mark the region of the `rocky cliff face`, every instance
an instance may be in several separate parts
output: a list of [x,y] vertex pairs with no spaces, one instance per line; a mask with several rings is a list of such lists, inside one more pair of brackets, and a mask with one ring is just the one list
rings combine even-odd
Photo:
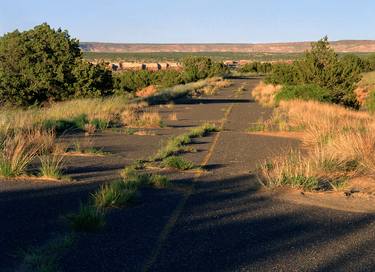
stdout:
[[[85,42],[81,42],[81,46],[82,50],[88,52],[114,52],[118,53],[127,52],[258,52],[281,53],[297,53],[302,52],[310,48],[311,42],[300,42],[278,43],[246,44],[137,44],[115,43]],[[344,40],[342,41],[337,41],[331,42],[332,47],[338,52],[375,52],[375,40]]]

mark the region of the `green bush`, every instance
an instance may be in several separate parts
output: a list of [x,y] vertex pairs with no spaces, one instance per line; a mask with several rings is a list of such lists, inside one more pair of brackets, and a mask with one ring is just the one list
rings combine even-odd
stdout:
[[375,113],[375,90],[373,90],[373,91],[369,93],[366,99],[365,103],[365,107],[369,112],[374,113]]
[[213,62],[210,68],[209,77],[217,76],[224,77],[230,74],[230,71],[228,67],[222,63],[218,62]]
[[152,74],[152,84],[157,85],[164,88],[169,87],[185,83],[183,77],[182,72],[174,69],[168,69],[166,70],[161,70],[157,71]]
[[275,98],[275,102],[278,103],[282,100],[291,100],[295,99],[308,100],[313,100],[323,102],[331,102],[332,99],[330,91],[324,88],[322,88],[316,85],[310,84],[308,85],[297,85],[293,86],[289,85],[283,86],[283,88],[276,94]]
[[209,76],[212,63],[211,59],[206,57],[196,57],[191,56],[184,58],[182,61],[184,72],[184,78],[185,82],[191,82],[206,78]]
[[267,83],[288,85],[309,84],[313,84],[322,88],[329,90],[333,103],[340,104],[358,109],[359,104],[353,91],[356,84],[361,80],[361,71],[363,71],[365,64],[355,56],[349,55],[340,59],[334,51],[329,45],[327,36],[317,42],[312,44],[312,49],[304,54],[303,58],[294,62],[293,64],[283,64],[275,65],[271,73],[266,79]]
[[244,65],[240,68],[240,72],[245,73],[252,73],[267,74],[271,72],[272,70],[272,64],[268,62],[263,63],[261,62],[252,62]]
[[56,30],[44,23],[30,30],[22,32],[16,31],[6,34],[0,38],[0,103],[25,106],[53,101],[61,101],[76,96],[82,97],[103,95],[110,91],[112,83],[110,72],[101,67],[83,62],[78,40],[70,38],[68,32],[60,29]]
[[146,87],[152,84],[151,77],[151,72],[144,70],[134,71],[136,70],[128,70],[130,71],[125,71],[117,74],[114,78],[114,88],[118,94],[119,93],[133,92],[135,91]]
[[271,72],[265,79],[266,83],[278,85],[278,84],[287,85],[297,84],[298,82],[298,72],[295,66],[291,64],[281,63],[273,65]]
[[375,71],[375,54],[372,54],[368,56],[369,57],[364,58],[364,61],[367,65],[367,71]]

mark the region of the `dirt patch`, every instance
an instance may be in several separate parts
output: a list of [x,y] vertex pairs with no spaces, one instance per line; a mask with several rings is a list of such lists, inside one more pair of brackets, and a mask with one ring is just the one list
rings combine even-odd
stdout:
[[368,178],[361,178],[349,182],[347,189],[343,191],[317,192],[304,192],[300,190],[288,188],[280,188],[270,191],[269,194],[273,197],[298,204],[320,207],[343,211],[361,213],[375,213],[375,180]]
[[304,132],[294,132],[276,131],[273,131],[269,132],[249,132],[249,134],[256,135],[274,137],[290,138],[297,139],[302,139],[304,135]]

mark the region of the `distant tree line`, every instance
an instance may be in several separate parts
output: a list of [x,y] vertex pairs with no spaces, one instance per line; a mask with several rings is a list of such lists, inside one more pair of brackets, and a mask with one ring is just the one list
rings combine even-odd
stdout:
[[209,58],[203,57],[186,57],[183,61],[183,71],[169,70],[152,72],[148,71],[128,71],[115,76],[102,64],[95,65],[88,62],[83,59],[78,40],[70,37],[67,31],[55,30],[45,23],[30,30],[21,32],[17,30],[0,37],[0,105],[8,104],[16,106],[27,106],[66,100],[72,98],[108,96],[117,93],[131,92],[152,84],[165,87],[197,80],[216,75],[223,75],[229,71],[223,64],[214,62]]
[[177,70],[171,69],[155,71],[141,70],[136,71],[132,70],[125,71],[120,73],[114,74],[114,92],[120,94],[126,92],[132,92],[143,88],[150,85],[155,85],[161,87],[170,87],[179,84],[183,84],[214,76],[224,76],[229,74],[229,69],[224,64],[217,62],[213,62],[210,58],[204,57],[199,57],[187,56],[182,61],[182,70]]
[[260,62],[254,61],[256,62],[251,62],[241,66],[239,70],[240,72],[245,73],[249,73],[266,74],[270,73],[272,70],[272,63],[266,62]]

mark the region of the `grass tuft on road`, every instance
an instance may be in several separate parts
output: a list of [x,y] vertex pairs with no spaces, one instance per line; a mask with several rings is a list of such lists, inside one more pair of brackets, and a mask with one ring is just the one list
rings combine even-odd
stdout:
[[166,158],[161,162],[162,167],[167,167],[176,169],[181,170],[187,170],[191,169],[196,168],[195,164],[192,162],[183,158],[184,157],[175,156],[171,156]]
[[82,232],[91,232],[96,231],[104,227],[105,223],[105,216],[104,211],[92,205],[88,204],[81,204],[78,212],[76,213],[70,214],[66,216],[69,221],[71,226],[75,231]]

